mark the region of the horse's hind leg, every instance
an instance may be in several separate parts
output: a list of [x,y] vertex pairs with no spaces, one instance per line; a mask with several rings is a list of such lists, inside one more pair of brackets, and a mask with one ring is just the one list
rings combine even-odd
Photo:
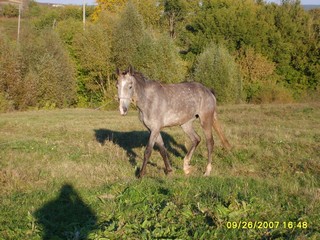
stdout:
[[172,170],[168,157],[167,151],[164,145],[163,138],[162,140],[161,132],[156,140],[156,145],[159,147],[160,153],[164,161],[165,167],[165,173],[167,174],[172,171]]
[[190,161],[193,154],[195,150],[199,143],[200,143],[201,139],[198,134],[197,134],[193,128],[192,123],[194,119],[193,119],[188,122],[182,125],[181,126],[184,131],[189,137],[192,143],[192,145],[184,159],[184,162],[183,169],[186,175],[190,173]]
[[212,168],[212,153],[214,145],[214,142],[212,134],[212,120],[213,120],[211,116],[204,116],[201,118],[200,116],[201,125],[204,131],[204,132],[206,139],[207,148],[208,154],[208,161],[206,169],[205,176],[209,176],[211,172]]

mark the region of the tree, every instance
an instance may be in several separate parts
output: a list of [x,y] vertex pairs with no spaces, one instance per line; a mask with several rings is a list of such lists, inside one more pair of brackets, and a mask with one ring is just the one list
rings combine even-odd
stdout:
[[18,109],[21,101],[21,91],[23,90],[22,83],[22,70],[21,72],[22,66],[21,55],[16,45],[12,43],[6,35],[0,33],[0,102],[1,100],[0,107],[0,111],[4,111]]
[[75,104],[76,98],[75,74],[73,65],[57,34],[51,30],[45,30],[37,31],[29,29],[22,34],[21,41],[22,60],[24,65],[23,76],[24,82],[23,87],[25,91],[23,97],[24,101],[23,105],[21,104],[20,108],[25,108],[29,106],[41,107],[65,107]]
[[146,31],[145,33],[145,28],[142,16],[139,14],[137,9],[134,4],[130,1],[123,10],[120,14],[119,21],[115,23],[115,30],[113,34],[113,40],[112,44],[113,48],[114,60],[117,67],[121,68],[125,68],[132,64],[135,53],[136,54],[138,47],[142,42],[145,37]]
[[117,66],[122,69],[126,68],[131,65],[151,78],[166,82],[175,82],[183,80],[185,76],[185,64],[181,59],[177,48],[175,47],[174,42],[167,37],[160,34],[155,34],[151,31],[146,29],[142,17],[139,13],[136,6],[130,1],[123,10],[117,23],[115,23],[115,30],[113,34],[113,53],[116,65]]
[[78,63],[79,74],[78,85],[78,93],[83,106],[83,100],[90,102],[99,102],[112,98],[108,93],[112,88],[111,79],[111,74],[114,67],[111,61],[111,46],[110,39],[100,24],[94,24],[87,27],[86,31],[82,31],[77,34],[74,39],[73,46],[75,52],[75,56]]
[[160,20],[163,13],[163,7],[159,2],[158,0],[131,0],[135,5],[138,10],[139,13],[142,17],[145,24],[147,28],[158,28],[160,23]]
[[176,25],[178,21],[182,21],[184,16],[186,15],[186,8],[185,1],[181,0],[164,0],[163,4],[164,6],[164,15],[166,16],[168,23],[169,30],[169,34],[171,38],[175,38],[176,36]]
[[156,27],[159,23],[163,10],[163,6],[159,2],[158,0],[102,0],[98,0],[97,2],[98,4],[92,16],[94,21],[98,21],[101,17],[101,15],[108,14],[106,15],[111,15],[115,16],[120,13],[123,9],[129,2],[133,3],[144,20],[144,23],[149,27]]
[[254,49],[250,48],[246,48],[248,49],[240,49],[238,52],[238,60],[237,58],[240,67],[244,82],[244,84],[248,84],[261,81],[262,82],[266,82],[276,80],[275,71],[275,64],[267,59],[267,58],[261,55],[262,54],[255,53]]
[[98,20],[100,15],[103,11],[107,11],[111,13],[115,13],[121,11],[122,9],[122,7],[124,7],[127,1],[128,0],[96,0],[97,4],[98,4],[93,13],[92,18],[94,21]]
[[260,54],[255,52],[251,47],[246,49],[240,49],[238,52],[237,61],[240,67],[240,69],[243,79],[243,88],[245,92],[247,102],[256,103],[279,102],[292,102],[292,95],[289,90],[284,88],[282,84],[278,82],[280,78],[275,71],[276,67],[275,64]]
[[309,47],[310,45],[310,50],[308,53],[308,63],[306,71],[310,75],[311,79],[309,81],[311,91],[312,90],[316,90],[318,87],[318,92],[320,89],[320,9],[314,9],[310,11],[309,12],[311,16],[312,20],[310,27],[312,28],[312,33],[313,35],[310,42]]
[[186,63],[180,58],[177,47],[174,44],[173,40],[168,36],[164,35],[157,38],[153,37],[147,34],[139,46],[133,58],[133,63],[138,69],[149,77],[153,79],[159,80],[163,82],[169,83],[173,83],[181,81],[185,79],[186,71]]
[[226,48],[221,45],[211,43],[197,58],[195,69],[195,80],[202,83],[208,87],[214,89],[218,101],[226,103],[233,103],[241,101],[242,97],[242,82],[240,72],[234,60],[231,56]]
[[277,8],[275,12],[275,25],[276,29],[280,34],[280,40],[275,49],[275,53],[273,59],[277,64],[277,73],[283,77],[283,82],[295,91],[295,97],[298,98],[304,90],[305,91],[308,87],[310,78],[306,74],[309,63],[306,55],[310,54],[310,48],[314,44],[309,44],[312,39],[311,29],[305,26],[310,25],[309,21],[310,21],[309,17],[300,5],[300,1],[290,0],[286,0],[282,1],[282,5]]
[[5,37],[0,37],[0,98],[6,102],[5,106],[1,105],[2,110],[10,110],[15,109],[19,110],[31,107],[36,107],[40,108],[47,107],[64,107],[74,105],[76,96],[74,68],[66,51],[65,51],[57,34],[50,30],[45,30],[37,31],[32,28],[25,26],[21,36],[21,42],[17,47],[15,42],[11,41]]

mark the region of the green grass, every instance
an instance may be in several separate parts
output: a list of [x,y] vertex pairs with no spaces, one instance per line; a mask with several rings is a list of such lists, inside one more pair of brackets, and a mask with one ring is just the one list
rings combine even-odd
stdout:
[[[131,111],[127,117],[121,117],[118,112],[107,112],[83,109],[19,112],[0,114],[0,239],[320,239],[320,103],[311,104],[223,106],[219,108],[220,120],[226,134],[234,149],[229,153],[225,152],[216,136],[212,177],[203,177],[206,164],[206,143],[201,142],[192,160],[193,170],[191,176],[184,176],[182,165],[185,147],[190,144],[180,127],[165,129],[163,134],[174,170],[168,177],[163,172],[164,165],[159,153],[155,150],[148,165],[146,177],[141,180],[135,177],[136,170],[141,166],[143,153],[149,135],[137,118],[137,112]],[[198,123],[196,129],[202,134]]]

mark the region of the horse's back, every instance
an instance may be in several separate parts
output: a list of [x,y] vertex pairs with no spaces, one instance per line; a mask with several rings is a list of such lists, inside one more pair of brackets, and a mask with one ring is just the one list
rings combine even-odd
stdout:
[[215,105],[216,100],[214,95],[213,92],[206,87],[200,83],[196,82],[183,82],[181,83],[164,85],[164,89],[167,93],[167,96],[171,102],[172,100],[181,101],[186,101],[191,100],[198,104],[206,104]]
[[162,84],[160,89],[157,87],[159,101],[157,101],[162,103],[158,105],[157,110],[158,114],[164,116],[164,125],[170,126],[175,125],[180,125],[191,119],[201,115],[205,112],[213,112],[215,107],[215,98],[211,91],[207,88],[201,84],[196,82],[182,82],[184,83],[170,84]]

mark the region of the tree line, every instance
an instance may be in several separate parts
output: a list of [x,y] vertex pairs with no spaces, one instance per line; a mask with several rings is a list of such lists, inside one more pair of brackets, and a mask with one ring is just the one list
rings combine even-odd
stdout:
[[[282,0],[280,4],[271,3],[261,0],[204,0],[200,1],[180,0],[97,0],[98,5],[86,8],[86,27],[82,22],[82,8],[77,6],[68,6],[57,8],[40,5],[31,1],[23,12],[21,34],[19,42],[6,28],[5,24],[0,24],[0,110],[4,111],[17,109],[67,107],[73,106],[84,107],[93,107],[104,106],[110,109],[116,107],[115,72],[116,67],[123,69],[131,65],[149,77],[167,83],[172,83],[184,81],[198,81],[215,90],[219,102],[224,103],[246,102],[251,103],[284,102],[314,100],[319,96],[320,60],[320,9],[305,11],[297,0]],[[1,22],[6,23],[11,19],[2,17]]]

